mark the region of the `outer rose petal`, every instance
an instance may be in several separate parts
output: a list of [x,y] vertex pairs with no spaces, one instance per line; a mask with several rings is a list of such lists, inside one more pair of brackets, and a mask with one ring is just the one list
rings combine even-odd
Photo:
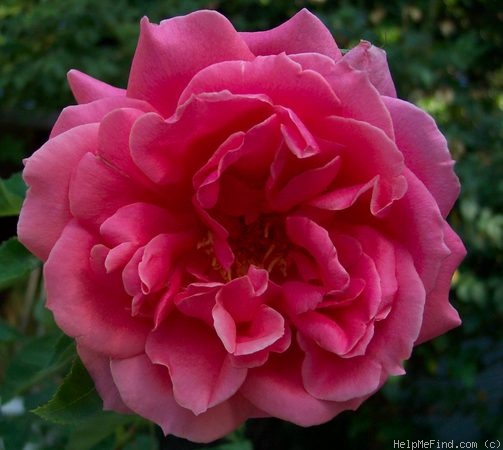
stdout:
[[287,420],[301,426],[309,426],[326,422],[342,411],[348,409],[356,409],[362,401],[354,400],[347,402],[330,402],[315,398],[305,390],[301,376],[301,352],[293,348],[279,355],[271,354],[267,364],[250,370],[246,380],[240,391],[251,403],[272,416]]
[[386,319],[375,323],[374,336],[367,349],[367,354],[381,363],[386,372],[392,375],[400,375],[404,373],[402,362],[410,357],[414,343],[421,327],[425,301],[425,292],[423,284],[414,266],[414,261],[408,252],[398,245],[395,249],[396,261],[396,275],[399,288],[395,297],[393,305]]
[[67,106],[61,113],[53,127],[50,136],[52,138],[76,126],[89,123],[99,122],[110,112],[116,109],[123,108],[132,108],[148,112],[154,111],[153,107],[144,101],[128,98],[121,96],[103,98],[87,103],[80,105]]
[[96,351],[115,357],[128,357],[143,352],[149,326],[147,322],[137,317],[133,318],[127,308],[131,300],[124,292],[120,280],[109,275],[105,277],[104,264],[101,272],[91,266],[91,250],[95,242],[94,236],[82,228],[73,220],[66,227],[63,233],[55,245],[44,267],[44,277],[46,282],[47,306],[54,314],[55,320],[66,334],[79,338],[79,343]]
[[103,98],[108,97],[125,96],[127,90],[111,86],[84,73],[74,69],[73,69],[68,72],[67,77],[71,90],[76,100],[79,104],[88,103]]
[[444,241],[444,227],[445,221],[442,217],[435,201],[428,190],[424,186],[409,170],[405,169],[404,174],[407,180],[408,186],[407,192],[400,202],[396,202],[390,206],[386,220],[387,233],[406,248],[411,255],[416,269],[421,279],[427,294],[435,287],[436,279],[444,261],[451,253]]
[[460,325],[461,321],[457,312],[448,301],[451,280],[454,272],[466,254],[466,251],[461,241],[448,224],[444,224],[444,234],[445,242],[451,251],[451,254],[444,260],[438,276],[435,288],[427,295],[422,327],[416,345],[433,338],[446,332],[450,329]]
[[324,54],[336,60],[342,56],[330,32],[320,20],[306,9],[303,9],[286,22],[273,29],[260,32],[241,32],[240,34],[255,55],[275,55],[284,52],[288,54],[312,52]]
[[151,360],[168,368],[172,379],[174,395],[178,404],[193,411],[197,415],[216,405],[227,400],[236,393],[246,377],[246,369],[240,369],[232,367],[227,353],[218,338],[204,323],[181,316],[172,316],[174,318],[166,322],[150,334],[147,343],[146,351]]
[[23,177],[29,189],[21,211],[18,226],[18,235],[21,242],[38,257],[45,261],[65,226],[71,219],[68,196],[70,180],[74,169],[83,155],[96,149],[98,140],[98,124],[87,124],[75,128],[49,141],[25,161],[25,167]]
[[128,108],[120,108],[110,112],[101,120],[99,132],[99,147],[97,152],[99,157],[122,173],[126,176],[131,178],[133,182],[146,187],[154,188],[149,180],[132,160],[130,148],[130,137],[131,129],[138,118],[144,114],[143,110]]
[[131,411],[123,402],[113,380],[110,367],[110,358],[100,354],[83,345],[77,344],[77,349],[79,356],[87,369],[95,384],[97,390],[103,401],[103,406],[104,410],[112,410],[123,413],[130,413]]
[[410,103],[394,98],[382,97],[391,115],[395,131],[397,145],[404,155],[406,164],[411,170],[426,186],[437,202],[444,219],[451,209],[459,194],[460,188],[459,180],[453,170],[454,163],[449,152],[446,140],[439,130],[434,120],[425,112]]
[[195,442],[209,442],[224,436],[235,429],[250,417],[265,416],[262,412],[253,407],[250,403],[238,395],[196,416],[190,410],[183,408],[175,401],[169,372],[164,366],[152,363],[146,355],[140,355],[129,359],[119,360],[112,360],[111,365],[113,378],[125,403],[134,411],[144,417],[155,422],[161,426],[165,434],[171,434],[189,439]]
[[302,65],[304,69],[311,69],[321,74],[329,83],[340,102],[335,114],[343,117],[357,119],[382,129],[390,139],[394,140],[394,133],[392,119],[380,94],[372,84],[365,72],[353,68],[343,59],[336,62],[322,55],[314,53],[306,53],[304,54],[290,55],[290,58]]
[[153,105],[166,117],[174,112],[180,94],[192,77],[200,70],[207,66],[221,61],[236,60],[251,60],[253,55],[231,24],[225,17],[214,11],[197,11],[186,16],[178,17],[163,21],[158,25],[149,24],[147,17],[142,20],[138,46],[132,63],[127,92],[127,96],[146,100]]
[[348,62],[353,68],[365,71],[372,83],[382,95],[396,97],[396,92],[386,59],[386,55],[385,51],[377,47],[366,41],[361,41],[360,44],[352,49],[344,55],[344,60]]
[[306,354],[302,367],[302,376],[306,390],[316,398],[331,401],[343,402],[359,398],[366,397],[374,392],[379,387],[382,369],[380,364],[366,355],[349,358],[341,358],[323,349],[310,340],[302,344]]
[[87,152],[81,159],[73,175],[69,188],[70,208],[73,216],[98,229],[100,225],[122,207],[133,203],[142,202],[148,203],[151,198],[150,193],[131,182],[130,178],[103,161],[99,156]]

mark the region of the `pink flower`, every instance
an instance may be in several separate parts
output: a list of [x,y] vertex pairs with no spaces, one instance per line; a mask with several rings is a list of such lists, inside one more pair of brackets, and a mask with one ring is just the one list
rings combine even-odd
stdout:
[[400,375],[413,346],[461,324],[448,299],[451,276],[466,250],[445,219],[460,190],[446,142],[429,115],[397,97],[383,51],[364,41],[343,56],[326,27],[305,9],[284,24],[266,32],[240,33],[218,12],[202,11],[153,24],[144,19],[126,90],[115,88],[75,70],[69,72],[69,83],[79,104],[64,108],[47,143],[25,162],[24,178],[30,188],[19,221],[20,240],[45,263],[47,305],[66,334],[76,338],[79,353],[108,409],[134,412],[159,424],[164,431],[196,441],[211,441],[237,428],[246,418],[274,416],[304,426],[325,422],[344,410],[355,409],[392,375]]

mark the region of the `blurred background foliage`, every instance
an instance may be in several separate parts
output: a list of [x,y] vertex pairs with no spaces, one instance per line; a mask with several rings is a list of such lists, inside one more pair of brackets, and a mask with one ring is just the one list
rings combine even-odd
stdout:
[[[345,412],[326,425],[305,429],[273,419],[252,421],[215,447],[230,450],[355,448],[390,449],[396,439],[432,439],[479,442],[479,449],[485,439],[503,439],[503,151],[502,147],[503,121],[503,11],[498,0],[421,0],[417,1],[321,0],[232,0],[228,1],[136,0],[1,0],[0,5],[0,215],[2,239],[0,255],[0,450],[93,449],[189,449],[197,446],[176,438],[163,439],[155,427],[137,418],[99,413],[99,400],[92,394],[61,416],[58,403],[65,395],[64,389],[40,415],[61,422],[54,424],[29,411],[50,400],[71,366],[75,353],[71,340],[61,336],[43,305],[43,290],[40,286],[41,270],[38,263],[13,237],[24,188],[18,174],[22,158],[32,153],[44,141],[59,110],[73,101],[66,83],[66,72],[74,67],[112,84],[125,87],[139,29],[138,20],[145,14],[154,22],[205,7],[224,12],[239,30],[259,30],[274,27],[305,6],[318,15],[332,31],[341,48],[350,48],[364,38],[386,50],[400,98],[411,100],[431,113],[447,136],[463,186],[462,195],[450,217],[451,224],[461,234],[469,253],[453,280],[452,301],[463,317],[463,326],[434,341],[418,347],[406,367],[408,376],[391,379],[382,391],[365,403],[357,412]],[[89,381],[75,363],[71,375],[83,390]]]

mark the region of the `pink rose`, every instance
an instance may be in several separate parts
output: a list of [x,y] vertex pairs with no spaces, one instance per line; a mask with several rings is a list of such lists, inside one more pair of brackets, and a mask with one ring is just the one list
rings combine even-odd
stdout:
[[326,27],[305,9],[282,25],[266,32],[240,33],[217,11],[201,11],[153,24],[144,19],[126,90],[113,87],[77,71],[69,72],[69,83],[79,104],[63,110],[47,143],[26,161],[24,177],[29,189],[19,222],[20,240],[45,263],[47,305],[66,334],[76,338],[79,353],[108,409],[134,412],[159,424],[164,431],[196,441],[211,441],[235,429],[248,418],[273,416],[304,426],[325,422],[344,410],[354,409],[379,389],[390,375],[400,375],[413,346],[461,324],[448,299],[451,276],[466,250],[445,219],[460,190],[446,142],[429,115],[397,97],[383,51],[364,41],[343,56]]

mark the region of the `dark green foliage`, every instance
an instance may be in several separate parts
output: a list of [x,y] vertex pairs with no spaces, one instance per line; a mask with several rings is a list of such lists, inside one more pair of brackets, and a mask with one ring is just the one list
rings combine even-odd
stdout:
[[12,238],[0,244],[0,290],[10,286],[20,279],[26,276],[32,270],[39,266],[38,260],[28,252],[22,244],[20,244],[16,238]]
[[[489,0],[421,0],[417,1],[323,0],[190,0],[114,0],[4,0],[0,2],[0,170],[0,218],[5,238],[15,235],[15,220],[25,191],[19,176],[8,177],[21,169],[20,159],[32,152],[45,140],[52,121],[60,109],[73,102],[66,83],[66,72],[74,67],[117,86],[125,87],[142,15],[148,15],[153,22],[197,9],[215,8],[227,15],[239,30],[261,30],[277,25],[305,6],[317,14],[330,28],[341,48],[349,48],[364,38],[386,49],[399,96],[414,102],[432,114],[447,137],[462,184],[462,195],[449,219],[464,241],[469,253],[455,277],[451,298],[463,319],[463,326],[446,335],[417,348],[406,366],[407,376],[391,379],[379,393],[367,401],[357,412],[345,412],[326,425],[305,429],[273,419],[254,420],[215,448],[249,450],[252,442],[256,450],[348,449],[352,448],[392,449],[394,439],[477,441],[481,449],[485,439],[503,439],[503,147],[503,67],[503,17],[500,2]],[[53,425],[28,411],[48,401],[55,394],[75,356],[73,343],[59,334],[49,313],[43,308],[43,297],[37,288],[40,277],[38,264],[15,239],[0,245],[0,381],[1,405],[14,398],[23,402],[20,411],[0,416],[0,449],[21,449],[28,441],[42,449],[111,449],[197,448],[182,440],[170,439],[159,446],[159,434],[147,423],[134,418],[96,411],[74,425]],[[76,366],[50,404],[36,410],[46,418],[62,411],[54,408],[75,376],[87,377],[81,366]],[[99,405],[95,396],[92,409]]]

